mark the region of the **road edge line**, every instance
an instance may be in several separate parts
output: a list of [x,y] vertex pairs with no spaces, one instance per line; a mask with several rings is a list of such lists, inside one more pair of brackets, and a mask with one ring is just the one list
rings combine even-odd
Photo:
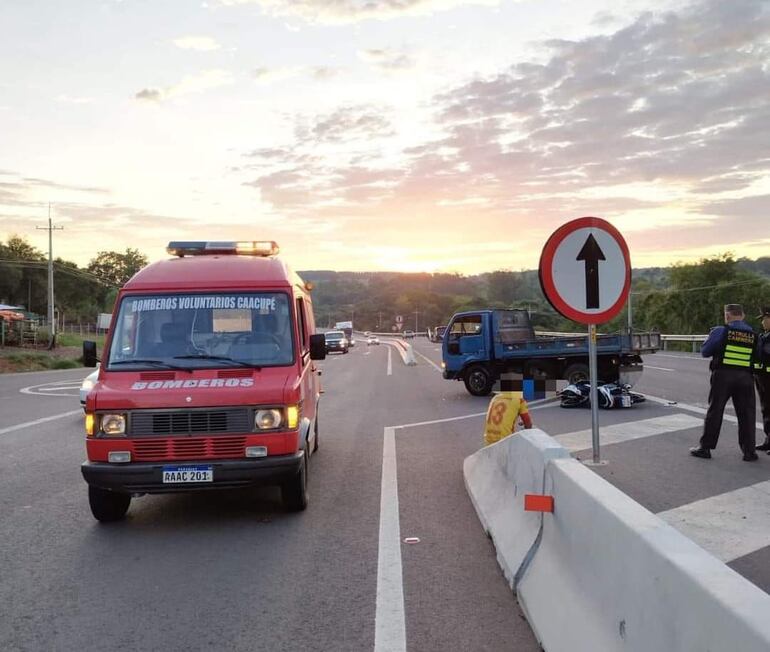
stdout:
[[52,421],[74,415],[83,413],[82,407],[79,409],[45,417],[32,421],[14,425],[15,426],[10,426],[0,429],[0,435],[2,435],[18,430]]

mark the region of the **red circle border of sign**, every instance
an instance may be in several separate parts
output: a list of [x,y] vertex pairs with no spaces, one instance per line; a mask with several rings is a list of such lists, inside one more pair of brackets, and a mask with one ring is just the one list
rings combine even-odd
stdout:
[[[595,217],[582,217],[571,221],[558,228],[549,238],[541,254],[539,269],[539,275],[542,289],[546,297],[555,309],[566,318],[585,324],[599,324],[610,320],[620,312],[626,301],[631,286],[631,276],[630,255],[627,244],[618,230],[605,220]],[[582,228],[599,228],[608,232],[618,243],[623,253],[626,271],[624,287],[618,300],[608,309],[600,313],[586,313],[575,309],[566,303],[556,289],[553,278],[552,265],[556,250],[563,240],[571,233]]]

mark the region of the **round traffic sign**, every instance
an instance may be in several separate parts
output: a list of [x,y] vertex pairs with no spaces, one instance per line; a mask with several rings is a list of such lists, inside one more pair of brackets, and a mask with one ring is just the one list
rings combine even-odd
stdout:
[[630,255],[627,245],[619,231],[603,219],[594,217],[583,217],[564,224],[551,235],[542,251],[539,268],[539,275],[541,287],[546,297],[554,308],[565,317],[584,324],[599,324],[610,320],[620,312],[624,305],[630,289],[631,279]]

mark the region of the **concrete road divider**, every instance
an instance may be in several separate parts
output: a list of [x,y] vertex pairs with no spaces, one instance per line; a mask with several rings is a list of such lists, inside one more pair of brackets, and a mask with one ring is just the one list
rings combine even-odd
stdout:
[[[547,652],[651,652],[701,652],[705,651],[766,652],[770,649],[770,596],[567,454],[555,441],[540,431],[528,430],[483,449],[464,460],[466,486],[483,526],[495,543],[499,560],[540,643]],[[546,494],[554,497],[555,512],[542,514],[523,512],[524,493]]]
[[516,578],[532,551],[540,532],[543,514],[524,511],[524,495],[531,493],[542,493],[544,486],[545,465],[547,460],[569,457],[569,452],[541,431],[532,429],[521,436],[508,437],[490,446],[484,448],[464,460],[464,473],[466,488],[484,529],[492,539],[495,545],[498,561],[511,588],[515,588]]
[[391,339],[387,340],[383,339],[382,342],[392,346],[398,351],[405,365],[410,366],[414,366],[417,364],[412,346],[412,345],[397,339]]

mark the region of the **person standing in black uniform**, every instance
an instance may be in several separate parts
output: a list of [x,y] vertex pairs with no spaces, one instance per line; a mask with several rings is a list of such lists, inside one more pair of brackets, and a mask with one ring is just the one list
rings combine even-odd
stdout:
[[692,456],[707,459],[711,458],[711,450],[716,448],[722,423],[724,410],[728,400],[732,400],[738,420],[739,441],[744,461],[757,461],[755,424],[756,402],[753,379],[752,381],[757,336],[749,324],[745,323],[743,308],[737,304],[727,304],[724,308],[725,326],[714,327],[700,350],[703,357],[711,357],[711,386],[709,394],[709,404],[699,445],[689,450]]
[[770,306],[765,306],[760,316],[763,332],[759,335],[757,349],[757,359],[755,363],[755,384],[760,401],[765,439],[762,445],[756,446],[757,450],[766,451],[770,456]]

